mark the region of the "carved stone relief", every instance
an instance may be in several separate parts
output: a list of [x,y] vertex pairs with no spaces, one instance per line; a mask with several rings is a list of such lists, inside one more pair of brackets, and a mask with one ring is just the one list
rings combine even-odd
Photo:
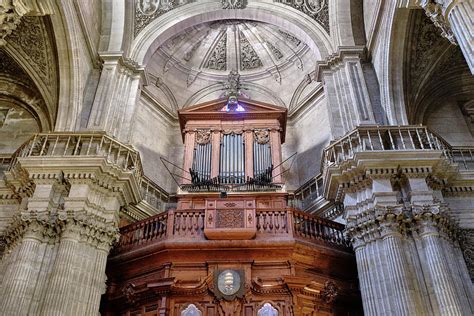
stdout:
[[16,50],[21,51],[24,58],[38,70],[38,73],[47,85],[54,85],[55,79],[55,71],[56,67],[54,57],[55,55],[44,20],[40,17],[23,17],[21,22],[18,27],[8,38],[9,42]]
[[288,5],[306,14],[312,18],[321,25],[325,29],[328,34],[330,33],[329,22],[329,8],[328,4],[329,0],[276,0],[283,4]]
[[463,229],[461,232],[462,239],[461,246],[463,254],[471,279],[472,280],[474,281],[474,229]]
[[242,70],[247,70],[259,68],[263,66],[262,62],[253,48],[249,41],[242,32],[239,32],[240,48],[241,51],[240,58],[241,65],[240,66]]
[[223,10],[224,9],[243,9],[244,7],[244,0],[221,0]]
[[426,14],[430,19],[436,27],[438,27],[441,31],[441,35],[449,40],[453,44],[457,44],[456,39],[452,31],[448,21],[447,22],[443,14],[443,9],[442,4],[438,3],[440,1],[428,0],[418,0],[419,5],[424,9]]
[[135,37],[149,24],[154,20],[165,13],[173,9],[182,5],[186,4],[192,1],[184,0],[136,0],[135,3],[134,30],[134,35]]
[[225,32],[218,41],[217,45],[215,47],[206,63],[206,68],[216,70],[226,70],[227,66],[227,35]]

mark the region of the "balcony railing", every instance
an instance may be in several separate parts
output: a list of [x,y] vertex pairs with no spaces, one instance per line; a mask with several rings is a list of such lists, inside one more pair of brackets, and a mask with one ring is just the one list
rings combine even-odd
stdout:
[[340,163],[349,159],[353,158],[355,153],[366,151],[409,151],[432,150],[438,150],[443,152],[447,158],[451,158],[450,153],[451,148],[447,142],[424,126],[361,126],[326,147],[323,154],[323,168]]
[[169,202],[169,194],[163,189],[144,175],[139,152],[128,145],[126,145],[112,138],[101,132],[53,132],[49,133],[40,133],[35,135],[21,146],[17,150],[8,160],[6,157],[1,161],[9,163],[8,170],[11,170],[18,162],[18,158],[33,157],[63,157],[67,158],[80,157],[102,157],[106,158],[107,162],[124,171],[132,172],[140,186],[142,198],[159,211],[164,210],[164,203]]
[[[306,242],[329,244],[344,249],[350,249],[350,243],[344,234],[344,225],[289,208],[281,209],[256,209],[256,223],[257,233],[255,240],[266,240],[285,237],[289,239],[294,239]],[[175,241],[202,242],[206,240],[204,233],[205,209],[196,209],[194,210],[183,210],[175,211],[171,210],[124,227],[120,229],[121,237],[113,251],[115,255],[129,251],[138,247],[166,241],[170,242]]]

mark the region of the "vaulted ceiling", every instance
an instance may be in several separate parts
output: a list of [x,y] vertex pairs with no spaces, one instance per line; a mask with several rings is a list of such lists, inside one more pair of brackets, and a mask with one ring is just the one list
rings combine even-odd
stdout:
[[222,20],[200,24],[190,28],[176,35],[160,46],[153,56],[146,69],[150,80],[149,85],[144,88],[145,93],[172,112],[180,108],[222,97],[229,72],[234,70],[239,72],[242,85],[242,94],[248,98],[290,108],[295,107],[300,100],[313,92],[318,85],[313,79],[313,72],[317,61],[307,44],[291,33],[268,23],[243,20]]

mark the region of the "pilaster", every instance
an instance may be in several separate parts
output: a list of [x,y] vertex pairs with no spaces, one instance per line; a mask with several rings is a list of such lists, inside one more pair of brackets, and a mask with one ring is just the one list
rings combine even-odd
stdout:
[[140,81],[143,75],[143,68],[132,61],[124,58],[122,52],[101,52],[100,56],[102,60],[102,68],[98,86],[87,126],[87,129],[94,130],[102,130],[125,142],[129,142],[131,128],[136,107],[137,97],[140,92]]
[[348,132],[359,125],[376,123],[373,107],[363,71],[362,64],[365,58],[365,48],[360,46],[353,47],[339,47],[337,53],[332,55],[322,62],[318,62],[317,71],[317,76],[318,80],[323,82],[327,101],[332,133],[335,138]]

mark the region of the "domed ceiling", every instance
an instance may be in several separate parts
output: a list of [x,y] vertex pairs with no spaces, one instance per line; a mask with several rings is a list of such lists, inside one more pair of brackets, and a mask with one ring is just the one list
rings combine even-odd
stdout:
[[154,54],[147,68],[149,84],[144,90],[160,104],[171,110],[180,108],[222,97],[229,72],[233,70],[239,72],[243,96],[276,105],[290,107],[291,102],[295,103],[294,96],[296,90],[302,95],[307,86],[311,85],[316,59],[307,45],[295,36],[286,31],[267,23],[243,20],[226,20],[215,22],[205,23],[188,29],[165,42]]

